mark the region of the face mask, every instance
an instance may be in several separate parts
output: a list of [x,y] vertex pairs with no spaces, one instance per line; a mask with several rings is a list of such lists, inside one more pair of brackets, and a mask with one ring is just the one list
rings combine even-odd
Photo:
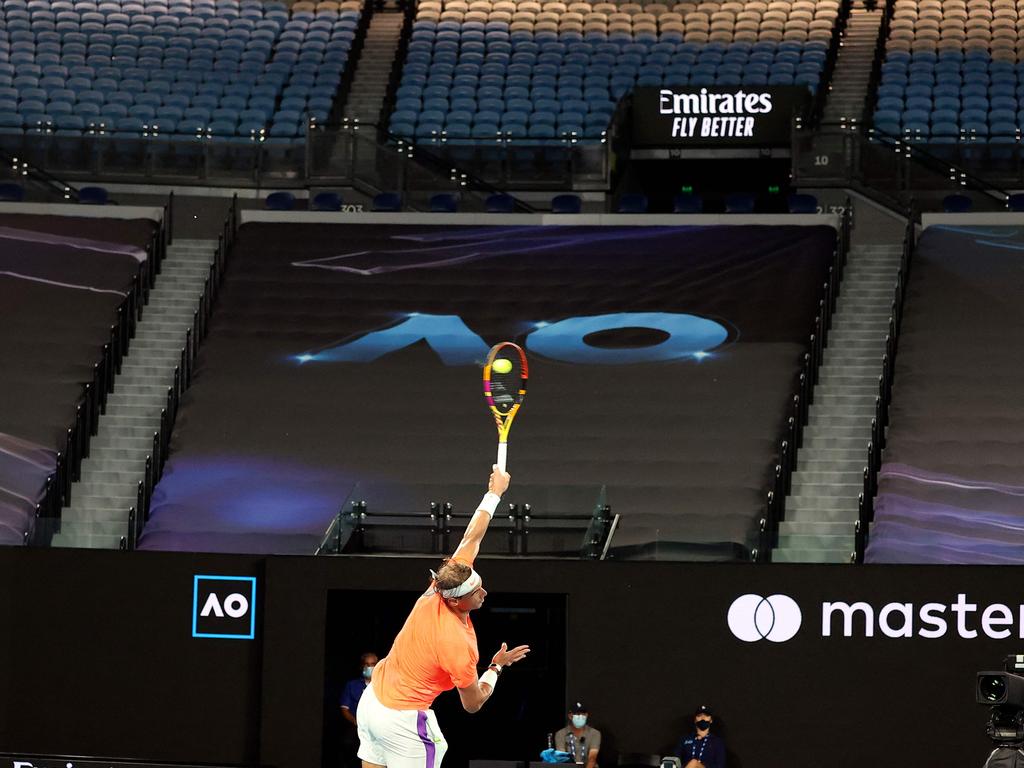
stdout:
[[711,725],[710,721],[702,720],[696,721],[696,728],[699,730],[706,730],[710,729]]
[[363,666],[362,672],[363,678],[367,680],[371,679],[374,667],[373,665]]
[[582,714],[572,715],[572,722],[575,728],[583,728],[587,723],[587,716]]

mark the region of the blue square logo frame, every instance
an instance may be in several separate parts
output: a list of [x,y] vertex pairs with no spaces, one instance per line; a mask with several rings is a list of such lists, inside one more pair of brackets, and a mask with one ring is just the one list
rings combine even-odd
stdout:
[[[247,576],[205,575],[195,574],[193,584],[192,629],[192,638],[201,638],[251,640],[255,639],[256,611],[256,577]],[[202,606],[213,592],[215,585],[222,587],[229,586],[233,592],[243,594],[248,590],[248,626],[238,632],[208,632],[200,631],[198,625]]]

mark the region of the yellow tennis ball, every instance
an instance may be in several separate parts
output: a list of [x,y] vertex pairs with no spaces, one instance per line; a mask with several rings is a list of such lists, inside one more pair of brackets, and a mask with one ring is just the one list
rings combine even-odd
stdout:
[[512,371],[512,362],[507,359],[499,358],[494,361],[492,365],[492,370],[499,374],[506,374]]

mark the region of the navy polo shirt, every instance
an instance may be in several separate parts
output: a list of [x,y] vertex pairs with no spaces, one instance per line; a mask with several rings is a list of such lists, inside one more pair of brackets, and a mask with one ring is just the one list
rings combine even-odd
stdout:
[[702,739],[697,739],[695,735],[689,735],[682,738],[675,753],[680,757],[683,767],[692,759],[696,759],[709,768],[725,768],[725,750],[723,740],[714,734],[708,734]]
[[347,682],[340,698],[340,706],[348,709],[355,716],[359,701],[369,682],[361,677]]

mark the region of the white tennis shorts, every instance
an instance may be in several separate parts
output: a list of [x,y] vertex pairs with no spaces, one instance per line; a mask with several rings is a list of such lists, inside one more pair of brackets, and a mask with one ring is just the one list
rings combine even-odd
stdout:
[[358,757],[364,761],[389,768],[439,768],[448,746],[432,710],[395,710],[384,706],[375,695],[371,684],[363,691],[356,712],[359,742]]

